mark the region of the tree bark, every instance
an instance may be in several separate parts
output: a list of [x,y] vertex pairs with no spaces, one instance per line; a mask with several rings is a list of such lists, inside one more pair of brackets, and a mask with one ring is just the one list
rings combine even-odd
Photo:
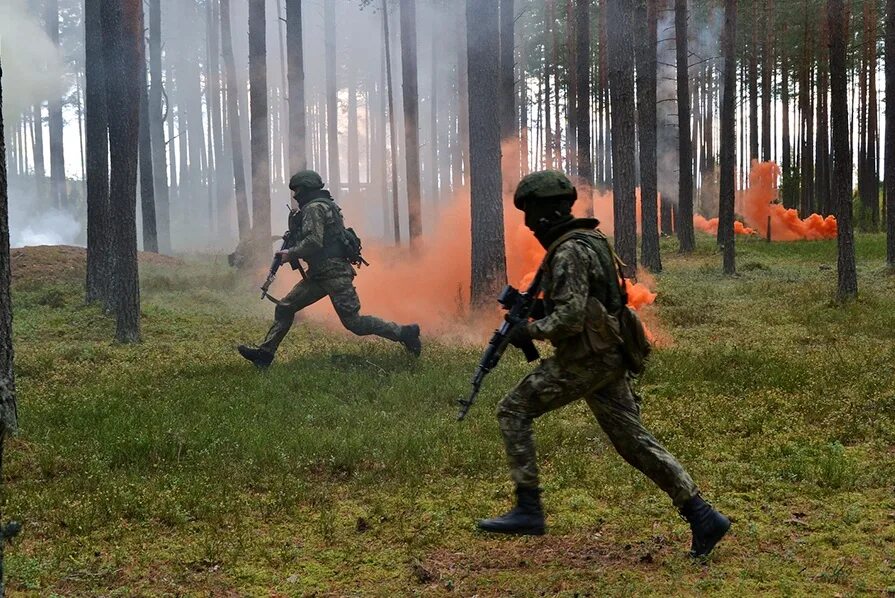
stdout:
[[[783,179],[782,200],[784,206],[788,208],[795,207],[792,176],[792,155],[790,131],[790,111],[789,66],[786,52],[787,46],[784,42],[781,46],[781,90],[782,112],[781,120],[782,132],[782,175]],[[783,34],[785,38],[787,33],[787,25],[784,23]]]
[[168,154],[165,139],[162,106],[162,63],[161,40],[161,0],[149,0],[149,35],[150,69],[149,114],[150,140],[153,153],[153,186],[155,194],[156,219],[159,249],[162,253],[170,253],[172,248],[170,230],[170,206],[167,169]]
[[758,89],[758,45],[759,11],[758,2],[752,2],[751,37],[748,53],[748,64],[749,112],[749,133],[750,149],[749,156],[750,160],[758,160],[760,156],[759,139],[759,112]]
[[735,275],[735,245],[734,222],[735,200],[736,138],[736,36],[737,0],[726,0],[724,34],[722,38],[722,51],[724,59],[722,103],[721,107],[720,164],[719,216],[718,241],[723,253],[723,272],[728,275]]
[[324,29],[326,97],[327,146],[329,187],[337,196],[341,188],[341,179],[339,155],[338,124],[338,93],[336,51],[336,33],[335,2],[324,2]]
[[84,16],[85,28],[85,134],[86,138],[85,147],[87,175],[86,183],[87,197],[87,243],[86,302],[101,301],[106,309],[114,309],[110,287],[110,267],[109,158],[108,116],[106,98],[106,80],[104,58],[102,13],[104,0],[85,0]]
[[107,79],[107,98],[109,133],[110,167],[111,277],[117,317],[116,338],[121,343],[139,342],[140,338],[140,303],[137,256],[136,213],[136,187],[141,85],[144,81],[143,13],[141,0],[105,0],[103,8],[103,38]]
[[46,181],[46,175],[44,153],[44,145],[42,105],[39,103],[33,105],[33,121],[34,125],[33,144],[34,166],[36,189],[38,197],[44,197],[44,188]]
[[593,216],[593,202],[592,191],[594,182],[591,139],[591,25],[589,0],[575,0],[575,36],[576,54],[575,71],[577,98],[575,129],[577,140],[577,172],[578,202],[584,202],[587,216]]
[[834,157],[834,169],[835,193],[834,200],[837,207],[838,277],[837,296],[841,301],[856,297],[858,292],[852,222],[852,166],[849,144],[847,93],[847,77],[846,54],[849,18],[844,7],[844,0],[828,0],[828,22],[830,26],[830,59],[832,134]]
[[677,71],[678,121],[680,163],[678,216],[676,220],[676,227],[682,253],[689,253],[695,248],[695,242],[693,223],[693,153],[690,126],[691,119],[689,85],[689,60],[687,24],[687,0],[675,0],[675,16]]
[[[64,124],[62,113],[62,97],[52,97],[48,104],[51,180],[52,198],[55,205],[60,208],[68,204],[67,198],[63,136]],[[60,48],[59,29],[59,11],[58,0],[46,0],[45,9],[45,16],[47,32],[56,49]]]
[[296,172],[307,168],[307,144],[306,137],[304,53],[303,47],[302,12],[302,0],[286,0],[288,65],[289,107],[289,163],[292,171]]
[[142,73],[142,84],[140,90],[139,154],[139,168],[143,241],[144,251],[155,253],[159,252],[157,230],[152,157],[153,158],[150,136],[149,113],[148,86],[145,64]]
[[[633,26],[633,4],[628,0],[608,0],[608,60],[611,113],[613,180],[615,233],[615,249],[627,266],[626,276],[633,276],[636,271],[636,245],[637,241],[635,203],[635,121],[636,117],[634,91],[634,42],[630,32]],[[689,132],[686,137],[689,141]]]
[[867,117],[867,130],[865,152],[865,170],[867,206],[871,213],[871,224],[874,231],[878,230],[880,210],[879,197],[879,175],[877,170],[878,154],[878,131],[876,78],[877,72],[876,37],[877,31],[876,10],[873,2],[867,2],[866,7],[865,45],[868,55],[867,66],[868,94]]
[[816,192],[818,208],[824,216],[831,214],[830,203],[830,170],[828,97],[829,85],[829,62],[826,56],[829,39],[829,27],[826,21],[826,15],[821,15],[821,33],[818,37],[818,49],[817,90],[816,113],[817,121],[815,182],[814,187]]
[[761,151],[762,160],[767,162],[771,160],[771,82],[771,77],[774,67],[774,59],[772,49],[773,17],[771,6],[771,0],[764,0],[764,17],[761,22],[765,30],[765,37],[763,41],[762,54],[763,55],[761,77],[762,146]]
[[515,38],[514,34],[515,26],[514,0],[500,0],[500,70],[499,74],[500,134],[503,147],[507,149],[507,153],[502,156],[502,171],[507,191],[512,192],[518,183],[519,161],[519,150],[516,132],[516,121],[517,117],[516,104],[514,63],[515,59],[514,46]]
[[266,31],[265,0],[249,0],[249,51],[251,154],[253,233],[260,244],[266,247],[271,236],[270,191],[270,157],[268,119],[268,97],[266,53]]
[[415,0],[400,0],[400,20],[401,36],[403,97],[406,176],[410,242],[411,246],[418,241],[422,234],[421,188],[419,150],[419,113],[418,88],[416,19]]
[[506,265],[502,198],[499,108],[494,98],[498,97],[499,40],[498,5],[492,0],[466,0],[469,91],[470,166],[472,262],[471,267],[471,302],[474,307],[481,308],[491,305],[493,299],[506,282]]
[[637,29],[637,84],[641,186],[641,259],[644,266],[653,272],[661,272],[662,268],[659,246],[657,150],[657,9],[656,0],[638,0],[636,20],[639,25]]
[[221,13],[222,51],[224,62],[232,161],[233,169],[238,232],[240,241],[244,240],[249,236],[251,229],[246,187],[244,158],[241,137],[241,124],[239,106],[239,95],[232,41],[230,9],[230,0],[220,0]]
[[[8,221],[8,205],[6,151],[4,132],[3,109],[2,64],[0,64],[0,487],[2,483],[4,442],[7,435],[17,430],[17,410],[15,390],[14,363],[11,293],[10,239]],[[5,539],[0,536],[0,596],[5,596],[4,571],[4,551]]]
[[[885,167],[887,242],[887,265],[890,270],[895,270],[895,103],[886,101],[885,135]],[[895,0],[887,0],[885,43],[885,81],[887,98],[895,97]]]
[[392,205],[394,242],[398,247],[401,243],[398,179],[398,162],[397,141],[391,61],[391,46],[387,0],[382,0],[383,27],[384,37],[387,88],[388,110],[389,141],[391,152]]

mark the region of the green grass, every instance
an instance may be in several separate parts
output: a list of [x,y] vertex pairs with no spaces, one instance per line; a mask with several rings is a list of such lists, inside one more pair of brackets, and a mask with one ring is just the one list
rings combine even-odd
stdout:
[[657,351],[640,386],[647,426],[683,461],[708,497],[735,521],[733,531],[706,564],[687,560],[688,530],[659,491],[618,457],[580,402],[543,418],[536,426],[550,534],[542,538],[495,538],[474,533],[473,520],[505,510],[511,497],[493,405],[529,367],[514,351],[491,376],[467,421],[457,424],[455,400],[464,393],[482,347],[449,345],[430,338],[418,363],[390,343],[330,333],[307,323],[295,326],[268,374],[257,373],[236,354],[233,345],[262,335],[272,311],[249,286],[221,266],[189,265],[143,270],[143,344],[123,347],[112,343],[114,323],[96,308],[82,306],[79,282],[63,279],[50,286],[21,284],[13,291],[21,433],[7,449],[5,516],[24,521],[24,532],[7,552],[9,587],[21,595],[508,595],[893,595],[895,582],[895,277],[884,274],[884,237],[858,235],[860,299],[843,307],[833,302],[836,258],[834,242],[766,243],[748,238],[738,244],[739,277],[723,277],[712,239],[701,236],[695,256],[680,257],[664,242],[666,272],[657,277],[659,297],[651,322],[668,342]]

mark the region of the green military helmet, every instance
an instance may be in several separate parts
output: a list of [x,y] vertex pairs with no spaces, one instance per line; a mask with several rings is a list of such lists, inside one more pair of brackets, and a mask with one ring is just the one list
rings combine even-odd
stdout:
[[324,186],[324,182],[318,173],[312,170],[302,170],[292,176],[289,183],[289,188],[294,191],[298,189],[315,190],[321,190]]
[[518,185],[514,195],[514,206],[523,211],[526,200],[559,200],[566,199],[574,202],[577,197],[577,191],[569,179],[564,173],[554,170],[546,170],[531,173],[523,178]]

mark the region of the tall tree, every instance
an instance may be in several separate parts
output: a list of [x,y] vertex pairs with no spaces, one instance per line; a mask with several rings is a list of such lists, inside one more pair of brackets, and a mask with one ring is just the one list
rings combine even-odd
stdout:
[[157,230],[153,170],[153,157],[150,137],[149,114],[148,85],[145,68],[143,68],[140,96],[139,147],[139,169],[141,200],[141,208],[144,251],[158,253],[159,247]]
[[222,52],[224,61],[228,120],[228,127],[230,131],[231,152],[234,178],[235,198],[239,239],[244,240],[249,236],[251,228],[246,187],[244,159],[241,134],[241,123],[239,105],[239,95],[234,55],[232,41],[232,27],[230,11],[230,0],[220,0],[222,40]]
[[500,79],[499,90],[500,116],[500,131],[501,139],[507,151],[502,160],[502,171],[508,191],[514,189],[518,181],[518,166],[519,152],[518,143],[514,142],[516,138],[516,114],[514,33],[515,25],[514,0],[500,0]]
[[[12,341],[12,311],[10,287],[11,283],[10,245],[9,237],[6,152],[3,113],[2,63],[0,66],[0,486],[2,486],[3,461],[5,440],[7,435],[15,433],[17,429],[17,412],[14,371],[13,367],[14,357]],[[0,528],[0,596],[5,596],[4,571],[4,550],[5,538],[12,534],[9,525]]]
[[416,20],[415,0],[400,0],[400,15],[403,94],[406,175],[410,240],[412,244],[419,240],[422,230],[421,190],[419,148],[419,117]]
[[162,78],[161,17],[161,0],[149,0],[149,45],[150,61],[149,117],[150,139],[153,155],[153,186],[155,198],[157,230],[159,249],[162,253],[169,253],[171,249],[170,220],[170,208],[167,169],[168,155],[165,140],[162,106],[163,87]]
[[688,18],[687,0],[675,0],[675,26],[676,36],[678,119],[679,145],[680,161],[678,211],[675,223],[682,253],[689,253],[695,248],[695,241],[693,223],[693,153],[690,124],[691,118],[689,84]]
[[[890,271],[895,271],[895,103],[886,101],[885,133],[885,185],[887,236],[887,264]],[[887,98],[895,97],[895,0],[887,0],[885,40],[885,86]]]
[[844,0],[828,0],[828,21],[830,28],[830,65],[833,162],[834,200],[836,208],[838,251],[838,279],[837,296],[841,300],[857,297],[857,281],[852,220],[852,163],[849,145],[847,90],[847,44],[849,24],[849,17],[844,6]]
[[492,0],[466,0],[469,91],[470,171],[472,256],[471,297],[472,305],[479,308],[489,305],[506,280],[506,265],[503,216],[499,113],[499,108],[494,98],[498,97],[499,33],[498,4]]
[[[636,271],[636,244],[635,147],[634,42],[630,34],[633,24],[633,4],[627,0],[607,0],[608,60],[611,113],[615,243],[616,251],[628,267],[627,276],[633,276]],[[685,136],[689,140],[689,131]]]
[[263,247],[268,247],[271,236],[270,192],[270,158],[268,117],[265,0],[249,0],[249,50],[251,154],[253,232],[255,237]]
[[302,0],[286,0],[288,64],[289,110],[289,166],[293,172],[307,168],[307,153],[305,103],[305,86],[304,63],[302,17]]
[[221,91],[220,47],[220,15],[219,0],[207,0],[208,38],[208,60],[207,105],[210,145],[213,150],[214,169],[210,174],[212,180],[208,192],[212,194],[212,203],[217,197],[217,229],[224,238],[230,234],[229,203],[229,194],[224,194],[219,174],[228,173],[225,156],[223,135],[224,131]]
[[735,274],[735,243],[734,224],[736,149],[736,36],[737,0],[726,0],[724,34],[722,40],[722,51],[724,59],[721,114],[720,157],[720,185],[718,242],[723,252],[723,270],[725,274],[731,275]]
[[772,100],[771,81],[775,63],[772,46],[774,14],[772,8],[772,0],[764,0],[764,7],[762,23],[765,30],[765,35],[762,45],[761,98],[762,124],[762,142],[761,155],[763,161],[771,161],[771,106]]
[[394,242],[396,246],[401,244],[398,180],[397,149],[397,141],[391,61],[391,48],[387,0],[382,0],[382,10],[384,45],[384,57],[386,69],[386,79],[388,106],[389,145],[391,152],[391,162],[392,209]]
[[[61,97],[53,96],[48,104],[51,180],[52,197],[56,207],[61,207],[67,203],[63,134],[64,130],[64,124],[62,112],[63,102]],[[49,37],[58,49],[60,45],[59,28],[59,7],[58,0],[46,0],[45,7],[45,23]]]
[[111,280],[117,318],[116,339],[123,343],[140,341],[140,304],[137,257],[136,212],[136,190],[140,97],[144,74],[143,13],[141,0],[122,0],[113,3],[107,0],[103,6],[102,20],[105,57],[110,159],[110,176]]
[[[782,138],[782,157],[781,161],[783,182],[782,197],[783,205],[788,208],[794,207],[795,203],[794,185],[792,181],[792,156],[790,130],[790,110],[789,69],[785,42],[781,46],[781,90],[782,114],[781,118]],[[783,34],[785,39],[787,32],[787,25],[784,23]]]
[[577,147],[578,201],[584,202],[587,215],[593,215],[593,202],[592,191],[594,182],[592,152],[591,123],[591,37],[590,1],[586,0],[575,0],[575,44],[576,50],[575,73],[577,97],[573,100],[577,103],[575,124]]
[[637,84],[641,186],[641,257],[644,267],[654,272],[660,272],[662,268],[659,247],[657,149],[657,11],[656,0],[638,0],[635,20],[638,25],[636,49],[637,57]]
[[114,309],[110,287],[111,272],[109,194],[109,149],[105,54],[103,44],[102,0],[85,0],[84,22],[85,26],[85,135],[87,210],[87,245],[86,302],[102,301],[106,309]]
[[337,195],[341,187],[338,134],[338,92],[336,54],[336,33],[335,2],[324,2],[324,32],[326,87],[326,104],[328,175],[330,187]]
[[33,134],[33,144],[34,168],[36,183],[37,196],[43,196],[46,176],[44,153],[44,144],[42,106],[40,102],[33,105],[33,123],[34,127]]

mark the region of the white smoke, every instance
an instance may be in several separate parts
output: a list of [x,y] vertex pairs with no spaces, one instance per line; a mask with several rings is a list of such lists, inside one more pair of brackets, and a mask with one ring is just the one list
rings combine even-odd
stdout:
[[21,114],[33,104],[49,97],[60,96],[64,93],[63,63],[61,55],[47,35],[37,17],[29,13],[23,0],[1,0],[0,5],[0,57],[2,61],[4,80],[4,103],[3,107],[5,122],[9,125],[16,122]]

